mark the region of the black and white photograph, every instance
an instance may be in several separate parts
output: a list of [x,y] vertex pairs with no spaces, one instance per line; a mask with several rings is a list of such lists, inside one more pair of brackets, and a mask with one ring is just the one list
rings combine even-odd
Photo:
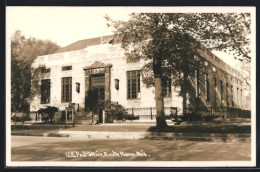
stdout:
[[208,7],[122,7],[106,7],[16,6],[7,6],[6,11],[6,155],[6,166],[38,167],[43,166],[80,167],[256,167],[256,15],[256,7],[226,7],[222,6]]

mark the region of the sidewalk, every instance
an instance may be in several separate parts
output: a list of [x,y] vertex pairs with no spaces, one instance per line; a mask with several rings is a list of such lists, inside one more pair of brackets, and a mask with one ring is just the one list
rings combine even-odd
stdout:
[[251,140],[251,135],[249,134],[239,134],[231,133],[233,134],[217,133],[181,133],[159,132],[131,132],[109,131],[111,132],[103,131],[76,131],[62,130],[64,131],[59,131],[58,134],[59,134],[66,137],[70,137],[77,138],[77,137],[84,138],[91,140],[111,140],[132,139],[157,140],[175,140],[196,141],[221,142],[250,142]]

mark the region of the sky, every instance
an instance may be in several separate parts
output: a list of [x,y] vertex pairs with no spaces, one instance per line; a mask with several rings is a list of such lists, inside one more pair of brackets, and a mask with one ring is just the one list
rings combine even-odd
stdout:
[[126,20],[128,17],[128,12],[123,9],[115,12],[113,9],[96,8],[70,7],[66,8],[62,7],[35,7],[37,8],[29,7],[8,7],[7,12],[7,28],[9,35],[14,33],[16,29],[19,30],[27,37],[31,36],[40,39],[48,39],[54,42],[63,47],[79,40],[96,37],[103,35],[108,35],[112,34],[112,29],[106,26],[106,21],[104,17],[105,14],[109,14],[113,19],[122,20]]
[[[156,7],[158,8],[144,7],[140,8],[114,7],[7,7],[6,14],[7,35],[7,40],[9,40],[16,30],[20,30],[25,37],[33,37],[45,40],[47,39],[52,41],[63,47],[79,40],[113,34],[112,29],[107,27],[107,23],[104,17],[107,13],[114,20],[129,20],[129,13],[134,12],[173,12],[190,12],[192,9],[186,8],[164,8]],[[234,59],[231,55],[221,52],[214,51],[215,54],[227,63],[233,67],[237,67],[240,63]],[[207,11],[210,8],[199,9],[199,12]],[[212,8],[210,12],[220,9]],[[228,8],[226,10],[232,11],[232,9]],[[192,10],[195,10],[193,6]]]

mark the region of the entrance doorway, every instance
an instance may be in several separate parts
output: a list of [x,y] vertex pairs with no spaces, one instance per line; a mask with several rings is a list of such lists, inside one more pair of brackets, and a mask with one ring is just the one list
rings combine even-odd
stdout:
[[103,120],[106,120],[104,119],[103,118],[103,109],[99,109],[99,113],[98,111],[99,115],[99,123],[103,123]]
[[106,100],[105,99],[105,78],[104,74],[100,74],[98,75],[93,75],[91,76],[90,85],[91,89],[94,93],[95,96],[98,101],[98,102]]
[[[105,100],[105,75],[103,74],[100,74],[96,75],[92,75],[90,81],[90,89],[93,91],[95,100],[98,104]],[[95,115],[96,113],[98,116],[98,123],[102,123],[103,122],[102,113],[103,109],[102,108],[96,109]]]

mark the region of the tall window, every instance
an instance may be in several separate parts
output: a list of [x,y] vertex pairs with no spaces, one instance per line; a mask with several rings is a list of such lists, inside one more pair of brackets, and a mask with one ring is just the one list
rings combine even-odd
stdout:
[[233,95],[234,91],[232,84],[231,87],[231,98],[232,102],[230,103],[232,103],[232,107],[234,107],[234,98],[233,97],[234,93]]
[[221,94],[221,104],[223,104],[223,99],[224,101],[223,95],[223,90],[224,92],[223,88],[224,90],[223,85],[223,81],[220,80]]
[[242,88],[240,93],[242,93],[240,95],[241,107],[243,106],[243,93]]
[[171,79],[169,78],[168,80],[164,81],[163,82],[163,96],[166,97],[171,97],[172,90],[171,89]]
[[216,106],[217,100],[217,88],[216,77],[213,77],[214,93],[214,102]]
[[71,102],[72,100],[72,77],[64,77],[66,78],[62,78],[62,102]]
[[209,85],[208,74],[204,74],[205,88],[205,92],[206,100],[209,100]]
[[41,80],[41,103],[44,104],[50,103],[50,79],[45,79],[47,80]]
[[140,98],[140,71],[127,71],[127,98],[129,99],[133,99]]
[[239,102],[240,104],[239,95],[239,88],[237,88],[237,106],[240,106]]
[[228,107],[229,105],[229,85],[230,84],[226,83],[226,101]]
[[195,96],[198,97],[199,97],[199,70],[197,69],[195,69]]

